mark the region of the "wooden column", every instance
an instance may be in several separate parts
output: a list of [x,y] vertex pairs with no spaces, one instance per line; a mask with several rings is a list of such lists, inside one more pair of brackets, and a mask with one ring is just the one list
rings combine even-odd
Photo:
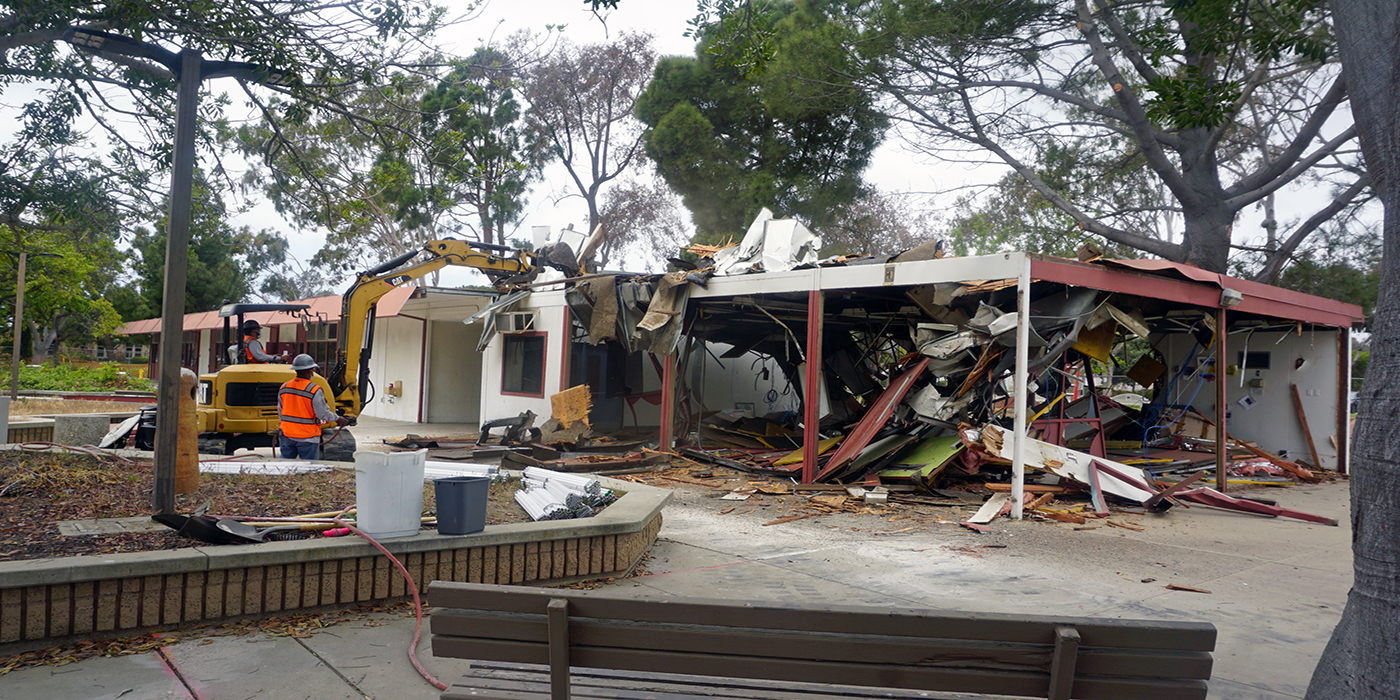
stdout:
[[807,321],[807,332],[805,353],[806,373],[803,391],[804,425],[803,446],[802,483],[813,483],[817,472],[818,445],[820,440],[819,427],[822,384],[822,337],[824,306],[824,295],[820,289],[809,290]]
[[1227,405],[1226,400],[1226,383],[1225,378],[1227,334],[1226,321],[1226,311],[1224,307],[1219,307],[1216,313],[1216,347],[1214,372],[1216,387],[1216,425],[1217,429],[1216,464],[1216,489],[1222,492],[1227,491],[1227,477],[1226,468],[1228,449],[1228,434],[1226,422]]

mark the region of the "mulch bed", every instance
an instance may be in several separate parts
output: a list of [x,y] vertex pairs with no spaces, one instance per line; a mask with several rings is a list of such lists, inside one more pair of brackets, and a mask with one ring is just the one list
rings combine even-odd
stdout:
[[[63,536],[58,533],[57,521],[142,516],[150,514],[154,480],[152,462],[120,458],[38,452],[0,452],[0,561],[174,549],[207,545],[179,536],[174,530],[106,535]],[[338,510],[355,504],[354,472],[346,468],[299,475],[202,474],[197,493],[176,496],[176,512],[188,513],[207,501],[212,502],[208,514],[260,517],[280,517]],[[493,484],[486,523],[529,522],[528,516],[511,500],[514,484]],[[434,506],[433,489],[427,484],[424,497],[424,511],[431,513]]]

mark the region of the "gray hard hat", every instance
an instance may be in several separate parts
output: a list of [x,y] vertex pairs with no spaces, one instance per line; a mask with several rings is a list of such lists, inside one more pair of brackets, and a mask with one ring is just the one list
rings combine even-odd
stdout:
[[321,367],[309,354],[303,354],[296,355],[291,364],[291,369],[298,371]]

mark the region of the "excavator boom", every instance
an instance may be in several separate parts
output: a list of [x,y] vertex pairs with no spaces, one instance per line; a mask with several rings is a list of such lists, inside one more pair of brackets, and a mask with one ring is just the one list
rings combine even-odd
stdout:
[[[395,288],[447,266],[462,266],[482,270],[500,290],[533,280],[541,262],[571,275],[575,273],[571,254],[566,251],[541,251],[546,257],[527,250],[455,239],[431,240],[419,250],[407,252],[359,275],[342,297],[342,316],[336,360],[327,375],[338,412],[353,419],[360,414],[368,386],[368,371],[374,327],[374,309],[377,301]],[[424,253],[430,258],[400,269],[405,264]]]

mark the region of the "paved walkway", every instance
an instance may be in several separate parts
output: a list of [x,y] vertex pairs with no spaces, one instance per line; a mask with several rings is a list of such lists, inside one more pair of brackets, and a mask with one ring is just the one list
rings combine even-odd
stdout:
[[[980,535],[949,525],[920,526],[869,516],[830,516],[765,527],[773,512],[736,510],[727,514],[713,492],[685,491],[665,512],[665,525],[641,576],[615,583],[603,589],[621,596],[697,596],[864,605],[922,606],[945,609],[1211,621],[1220,629],[1211,699],[1301,698],[1317,660],[1341,612],[1352,579],[1347,483],[1270,490],[1280,505],[1339,518],[1340,528],[1258,517],[1196,507],[1136,518],[1143,531],[1103,528],[1080,531],[1069,525],[995,520],[993,533]],[[195,698],[242,700],[252,698],[427,700],[439,696],[411,667],[404,652],[413,632],[413,619],[388,614],[332,627],[306,638],[253,636],[188,639],[155,653],[113,658],[95,658],[64,666],[28,668],[0,677],[0,696],[42,700]],[[461,674],[465,661],[432,658],[425,635],[418,654],[430,672],[447,681]],[[1209,594],[1166,590],[1168,582],[1207,589]],[[949,509],[949,520],[966,515],[959,509]]]

